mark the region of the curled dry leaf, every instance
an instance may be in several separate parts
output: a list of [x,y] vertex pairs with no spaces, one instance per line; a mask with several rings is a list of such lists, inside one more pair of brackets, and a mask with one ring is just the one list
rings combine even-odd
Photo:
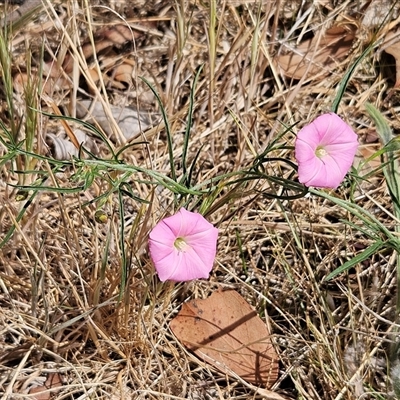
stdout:
[[[46,142],[51,149],[52,156],[56,159],[65,161],[70,160],[72,156],[78,157],[79,153],[79,150],[68,138],[56,136],[56,135],[49,133],[46,137]],[[74,133],[79,145],[84,144],[86,148],[93,152],[97,152],[98,150],[92,138],[91,138],[84,132],[78,129]]]
[[346,57],[352,46],[355,36],[356,28],[353,24],[345,27],[339,26],[335,26],[327,30],[323,36],[319,38],[317,33],[313,38],[302,41],[298,47],[287,54],[277,56],[277,62],[283,74],[288,77],[296,79],[301,79],[307,71],[308,76],[319,75],[321,77],[332,72],[338,63]]
[[[132,77],[134,72],[134,62],[128,58],[124,58],[120,63],[116,65],[115,57],[111,56],[111,57],[103,59],[103,66],[107,67],[108,71],[100,76],[96,67],[90,68],[88,72],[96,86],[99,81],[102,78],[106,86],[107,87],[111,87],[120,90],[125,90],[131,87],[133,81]],[[89,92],[93,94],[96,92],[89,83]]]
[[[391,0],[370,0],[361,20],[361,26],[370,29],[380,27],[382,28],[383,24],[387,24],[390,19],[398,18],[400,9],[398,4],[397,4]],[[392,18],[388,18],[391,14]]]
[[177,338],[190,350],[203,360],[213,365],[224,373],[230,374],[234,373],[250,383],[270,388],[278,377],[278,357],[270,338],[270,333],[268,328],[255,311],[236,290],[214,292],[209,298],[202,300],[193,300],[183,304],[182,309],[170,324],[170,328]]
[[131,60],[126,60],[126,61],[115,67],[113,71],[112,76],[113,80],[115,81],[113,85],[114,86],[118,89],[125,89],[131,86],[132,84],[132,76],[134,69],[134,65],[130,62],[129,61]]
[[[111,112],[125,138],[128,140],[138,136],[140,132],[144,131],[152,125],[151,119],[148,113],[139,111],[128,107],[122,107],[110,105]],[[100,101],[94,103],[90,100],[83,100],[77,103],[76,113],[78,118],[85,118],[91,123],[98,123],[104,131],[106,133],[110,136],[113,134],[112,127]]]

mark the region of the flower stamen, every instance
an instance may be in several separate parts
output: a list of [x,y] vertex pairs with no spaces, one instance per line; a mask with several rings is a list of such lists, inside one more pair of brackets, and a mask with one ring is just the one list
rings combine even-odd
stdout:
[[184,238],[178,236],[174,242],[174,247],[180,252],[185,252],[188,246],[188,245]]
[[324,148],[320,146],[318,146],[315,152],[316,156],[321,159],[322,158],[328,155],[328,153],[325,148]]

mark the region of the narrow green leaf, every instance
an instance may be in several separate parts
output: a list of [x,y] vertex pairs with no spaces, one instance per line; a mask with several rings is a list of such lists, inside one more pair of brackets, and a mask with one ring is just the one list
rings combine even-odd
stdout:
[[80,192],[84,189],[84,185],[75,187],[73,188],[65,188],[59,187],[43,186],[40,185],[36,186],[26,186],[15,184],[8,183],[8,185],[17,188],[22,191],[28,191],[33,190],[37,191],[37,190],[50,192],[57,193],[67,194],[68,193],[76,193]]
[[390,240],[394,240],[396,238],[391,231],[382,223],[377,219],[367,210],[361,207],[354,203],[349,202],[336,197],[330,194],[325,191],[312,188],[309,188],[309,192],[318,196],[326,199],[331,201],[336,204],[345,209],[357,218],[361,220],[365,225],[372,229],[377,233],[383,234],[384,236]]
[[332,111],[337,113],[340,102],[343,96],[349,82],[353,74],[358,66],[365,57],[372,51],[376,44],[371,43],[363,52],[351,66],[342,79],[339,84],[337,94],[332,104]]
[[375,123],[377,127],[377,131],[380,136],[381,139],[384,146],[385,146],[392,140],[393,136],[392,130],[381,113],[380,113],[378,109],[370,103],[365,103],[365,107],[368,113]]
[[332,279],[341,273],[348,270],[357,264],[367,259],[387,246],[385,242],[378,241],[374,243],[362,252],[351,259],[330,273],[324,280],[328,281]]
[[127,280],[127,261],[125,247],[125,229],[124,206],[122,193],[119,189],[118,194],[118,199],[120,226],[120,235],[119,242],[121,254],[121,285],[118,300],[120,301],[125,291],[126,284]]
[[[26,202],[23,207],[20,211],[15,219],[17,223],[21,220],[27,210],[27,209],[33,201],[35,197],[38,193],[40,191],[36,190],[34,192]],[[4,238],[0,243],[0,249],[7,243],[13,234],[16,228],[17,227],[13,224],[6,234]]]
[[185,183],[187,187],[190,187],[190,176],[187,176],[187,154],[189,143],[190,134],[193,122],[193,112],[195,100],[194,99],[196,86],[201,72],[203,67],[204,66],[200,66],[195,76],[192,87],[190,92],[189,107],[187,120],[184,138],[182,157],[183,178],[181,182]]
[[[391,150],[393,148],[394,136],[390,127],[383,115],[371,103],[366,103],[365,108],[376,125],[379,136],[384,147],[385,152],[382,156],[384,161],[382,165],[387,184],[394,206],[394,211],[397,218],[400,218],[400,185],[399,164],[396,153]],[[400,232],[400,228],[396,228],[398,232]]]
[[140,77],[143,81],[149,88],[155,96],[160,108],[165,126],[167,137],[168,149],[170,166],[171,170],[171,175],[172,179],[176,182],[177,180],[176,176],[174,159],[173,152],[173,145],[170,125],[166,111],[162,103],[161,99],[159,95],[155,89],[151,84],[151,83],[144,78]]

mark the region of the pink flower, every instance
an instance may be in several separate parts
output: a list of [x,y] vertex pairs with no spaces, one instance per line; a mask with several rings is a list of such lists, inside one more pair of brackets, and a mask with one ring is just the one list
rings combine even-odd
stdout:
[[334,113],[328,113],[320,116],[311,123],[303,128],[298,132],[295,144],[295,156],[298,163],[298,171],[299,181],[305,185],[322,188],[337,188],[343,180],[346,174],[351,168],[358,146],[358,138],[350,126]]
[[176,214],[162,220],[154,227],[150,234],[149,245],[150,255],[154,264],[158,275],[161,281],[171,280],[174,281],[187,281],[200,278],[208,278],[215,259],[218,230],[199,213],[190,212],[183,208]]

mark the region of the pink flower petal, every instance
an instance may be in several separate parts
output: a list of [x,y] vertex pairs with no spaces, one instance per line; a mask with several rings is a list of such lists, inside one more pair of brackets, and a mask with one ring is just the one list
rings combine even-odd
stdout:
[[[334,188],[338,187],[351,167],[358,147],[358,138],[350,126],[343,121],[340,117],[333,113],[329,113],[320,116],[311,123],[300,130],[297,136],[295,146],[295,156],[298,163],[298,169],[299,181],[307,186],[311,186],[323,188]],[[327,154],[319,157],[316,153],[321,147]]]
[[[190,212],[182,208],[178,213],[159,222],[153,229],[150,234],[149,243],[149,251],[159,277],[161,281],[169,280],[176,281],[186,281],[201,278],[208,278],[215,259],[218,230],[201,215],[197,213]],[[183,239],[186,244],[185,250],[178,250],[174,245],[177,238]]]

